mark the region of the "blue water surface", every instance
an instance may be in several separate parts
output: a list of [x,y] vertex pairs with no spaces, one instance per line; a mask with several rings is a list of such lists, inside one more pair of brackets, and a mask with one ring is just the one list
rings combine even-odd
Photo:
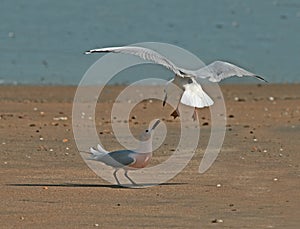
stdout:
[[[83,51],[97,47],[116,46],[148,41],[168,43],[179,46],[192,52],[207,64],[217,59],[230,61],[258,74],[265,76],[272,83],[299,83],[300,79],[298,71],[300,56],[300,0],[208,0],[204,1],[194,0],[151,0],[147,1],[139,0],[82,0],[78,1],[70,0],[32,0],[28,1],[14,0],[1,0],[0,10],[0,84],[50,84],[77,85],[86,71],[101,55],[83,55]],[[139,78],[139,72],[132,71],[114,78],[111,83],[129,83]],[[158,71],[162,78],[170,78],[173,73],[166,71],[160,73],[161,69],[147,66],[148,71]],[[246,80],[237,79],[227,81],[236,83],[251,82]]]

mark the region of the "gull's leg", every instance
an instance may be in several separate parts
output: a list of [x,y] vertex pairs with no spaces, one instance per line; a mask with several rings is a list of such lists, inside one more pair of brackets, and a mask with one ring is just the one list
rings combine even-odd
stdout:
[[128,169],[127,171],[126,169],[124,174],[127,179],[134,185],[136,185],[138,184],[134,182],[128,175]]
[[165,96],[163,102],[163,108],[165,106],[167,98],[167,94],[166,90],[164,90],[165,94]]
[[193,121],[197,121],[198,119],[198,117],[197,112],[195,107],[194,110],[192,117],[193,119]]
[[171,83],[175,80],[173,79],[172,79],[166,83],[164,90],[165,96],[163,102],[163,106],[165,106],[167,98],[167,89],[170,83]]
[[121,185],[116,175],[116,174],[118,170],[119,169],[116,169],[113,174],[114,177],[117,182],[117,183],[120,187]]

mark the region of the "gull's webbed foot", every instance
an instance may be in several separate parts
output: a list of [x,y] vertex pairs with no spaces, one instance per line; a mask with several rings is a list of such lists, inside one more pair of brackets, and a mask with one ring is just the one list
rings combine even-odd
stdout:
[[179,118],[179,113],[177,109],[173,111],[170,116],[174,117],[175,120],[178,116]]

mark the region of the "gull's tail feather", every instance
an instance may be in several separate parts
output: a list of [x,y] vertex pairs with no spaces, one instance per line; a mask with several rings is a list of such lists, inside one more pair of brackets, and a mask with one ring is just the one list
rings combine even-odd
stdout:
[[186,105],[198,108],[201,108],[210,106],[214,103],[212,99],[204,92],[202,88],[198,83],[194,81],[193,83],[185,85],[185,89],[180,102]]
[[202,101],[205,101],[203,103],[205,108],[207,105],[207,107],[213,105],[214,103],[214,101],[206,94],[207,93],[203,91],[202,94],[203,95],[199,95],[202,97]]
[[212,105],[214,103],[212,99],[203,91],[201,94],[197,94],[190,90],[185,90],[185,91],[182,96],[181,100],[181,104],[182,103],[186,105],[198,108],[208,107]]
[[100,158],[101,158],[106,155],[107,155],[107,152],[104,150],[99,150],[102,149],[100,145],[97,146],[98,149],[94,149],[93,147],[90,148],[90,152],[91,154],[89,159],[92,160],[100,160]]
[[99,143],[97,146],[98,151],[104,153],[108,153]]

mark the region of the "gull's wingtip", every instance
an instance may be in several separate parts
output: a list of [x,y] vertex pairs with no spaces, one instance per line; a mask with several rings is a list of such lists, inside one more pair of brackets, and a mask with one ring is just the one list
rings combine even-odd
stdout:
[[87,50],[89,51],[86,51],[83,53],[87,55],[92,53],[92,50]]
[[255,75],[255,77],[262,81],[267,82],[265,83],[269,83],[267,80],[262,77],[258,75]]

